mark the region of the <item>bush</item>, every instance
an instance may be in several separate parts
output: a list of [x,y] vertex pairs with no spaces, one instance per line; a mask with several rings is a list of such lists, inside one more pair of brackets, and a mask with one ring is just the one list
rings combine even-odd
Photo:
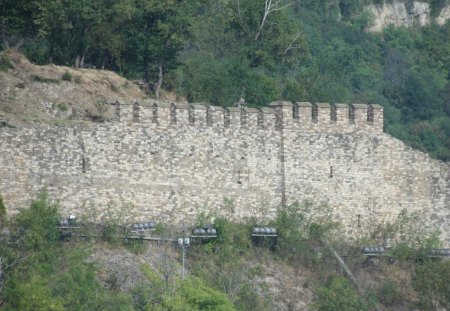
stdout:
[[368,310],[369,308],[358,295],[354,288],[351,285],[348,280],[340,276],[335,276],[330,279],[325,287],[318,287],[315,292],[315,299],[312,310],[321,311],[333,311],[337,310],[344,311],[361,311]]
[[57,226],[59,219],[57,208],[57,205],[50,202],[46,192],[41,192],[36,200],[33,201],[30,208],[22,210],[21,211],[15,220],[16,225],[25,238],[25,246],[30,250],[46,249],[47,248],[54,245],[59,239],[59,232]]
[[314,205],[310,202],[305,202],[301,204],[296,203],[286,206],[279,210],[277,217],[275,221],[275,226],[278,230],[277,253],[283,257],[301,261],[305,264],[316,264],[320,261],[324,261],[321,257],[326,250],[322,248],[322,239],[328,235],[332,230],[336,228],[337,224],[331,220],[331,211],[327,205]]
[[166,296],[163,304],[165,309],[177,311],[188,310],[207,310],[230,311],[236,310],[231,302],[230,302],[225,294],[208,286],[198,278],[191,277],[183,281],[179,290],[172,296]]
[[445,308],[450,307],[450,285],[449,281],[450,277],[450,261],[447,260],[443,261],[431,260],[429,259],[417,267],[416,274],[413,279],[413,285],[415,289],[419,294],[420,304],[419,308],[422,310],[437,310],[439,306]]
[[63,74],[62,79],[62,80],[67,81],[72,81],[73,79],[73,75],[68,71],[67,71]]
[[31,78],[33,81],[37,82],[51,84],[49,83],[53,83],[57,84],[61,82],[58,79],[48,78],[37,75],[32,75]]
[[0,225],[4,224],[6,220],[6,208],[4,204],[3,198],[0,194]]
[[2,54],[4,55],[0,55],[0,71],[6,72],[9,69],[13,69],[14,67],[12,63],[11,59],[8,55]]

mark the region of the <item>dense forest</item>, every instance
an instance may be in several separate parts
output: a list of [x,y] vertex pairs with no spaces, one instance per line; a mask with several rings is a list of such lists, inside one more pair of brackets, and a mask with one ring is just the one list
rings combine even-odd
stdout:
[[[177,0],[155,1],[129,0],[47,0],[4,0],[0,14],[1,49],[18,49],[36,64],[55,64],[113,70],[128,78],[144,80],[154,97],[159,98],[160,92],[171,91],[193,102],[203,101],[222,106],[230,105],[243,97],[250,106],[261,106],[278,99],[297,101],[378,103],[385,107],[385,131],[418,149],[429,152],[432,156],[445,161],[450,160],[450,23],[440,26],[432,23],[422,28],[387,28],[381,33],[368,33],[372,17],[362,8],[369,4],[382,5],[383,1],[331,0],[297,0],[293,1],[273,0]],[[436,16],[449,0],[429,0],[432,16]]]

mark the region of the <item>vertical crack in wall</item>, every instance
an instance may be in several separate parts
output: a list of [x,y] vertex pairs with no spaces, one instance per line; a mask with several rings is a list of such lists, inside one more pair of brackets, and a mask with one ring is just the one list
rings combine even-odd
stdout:
[[78,136],[77,133],[75,129],[74,130],[74,135],[79,137],[78,138],[78,141],[80,150],[81,162],[81,169],[84,174],[87,170],[88,163],[84,141],[82,136],[82,132],[80,131]]
[[277,108],[277,114],[276,119],[278,120],[279,124],[278,129],[280,132],[280,163],[281,169],[280,167],[281,179],[280,183],[281,197],[281,207],[284,207],[286,204],[286,185],[285,164],[285,149],[284,144],[285,146],[283,119],[283,107],[281,106]]

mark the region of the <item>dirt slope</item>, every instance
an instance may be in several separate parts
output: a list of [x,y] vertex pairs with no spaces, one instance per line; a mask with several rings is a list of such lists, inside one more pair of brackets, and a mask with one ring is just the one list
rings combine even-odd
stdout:
[[69,67],[52,65],[38,66],[31,63],[21,54],[9,51],[0,53],[0,60],[4,64],[0,69],[0,120],[19,125],[37,125],[45,123],[60,124],[89,120],[103,115],[108,116],[107,104],[119,100],[128,102],[145,99],[147,96],[137,85],[113,72],[109,71],[92,69],[76,69]]

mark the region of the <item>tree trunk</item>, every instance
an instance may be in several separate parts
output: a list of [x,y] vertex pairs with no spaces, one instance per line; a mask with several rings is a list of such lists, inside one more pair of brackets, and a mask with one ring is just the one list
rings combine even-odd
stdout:
[[77,70],[80,66],[80,62],[81,58],[80,54],[77,54],[75,58],[74,66]]
[[155,87],[155,98],[158,99],[159,99],[160,95],[160,90],[163,80],[163,68],[161,60],[158,64],[158,71],[159,69],[158,76],[158,80]]
[[147,56],[144,56],[143,63],[144,61],[144,79],[148,84],[149,80],[149,61]]
[[79,66],[81,67],[79,68],[84,68],[84,63],[85,57],[84,52],[81,56],[80,62]]
[[19,50],[24,43],[25,42],[24,38],[20,38],[16,44],[14,45],[13,50],[15,51],[19,51]]
[[3,48],[4,50],[8,50],[10,48],[8,40],[6,35],[4,31],[2,31],[2,42]]

